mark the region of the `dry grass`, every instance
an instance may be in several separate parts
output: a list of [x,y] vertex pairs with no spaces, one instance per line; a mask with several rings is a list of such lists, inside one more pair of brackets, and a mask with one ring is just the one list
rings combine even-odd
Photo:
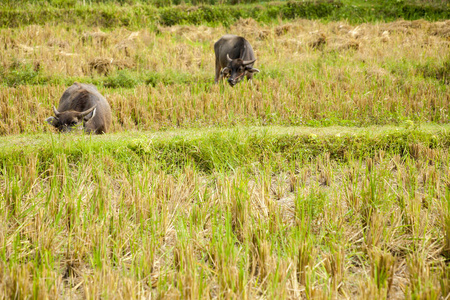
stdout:
[[[75,29],[45,26],[30,26],[19,29],[2,29],[1,34],[5,47],[0,50],[0,60],[6,73],[25,80],[30,76],[37,82],[41,79],[55,84],[41,86],[17,84],[14,88],[2,88],[0,99],[1,115],[0,134],[41,131],[42,118],[51,113],[51,105],[56,103],[64,89],[75,80],[102,83],[106,86],[137,87],[133,90],[101,89],[111,103],[114,115],[114,130],[142,129],[239,124],[276,124],[289,125],[341,123],[359,125],[396,123],[408,118],[423,121],[448,122],[449,88],[437,79],[423,78],[423,66],[434,68],[445,65],[449,42],[444,32],[448,29],[448,22],[407,21],[351,26],[343,22],[323,24],[315,21],[301,20],[273,27],[261,25],[250,19],[239,21],[229,29],[201,26],[177,26],[160,29],[156,32],[145,30],[131,32],[125,29],[116,29],[105,33],[97,29]],[[213,43],[226,31],[245,36],[252,43],[258,59],[256,64],[262,71],[256,78],[251,88],[241,85],[233,89],[213,85],[214,63]],[[434,74],[433,68],[426,74]]]

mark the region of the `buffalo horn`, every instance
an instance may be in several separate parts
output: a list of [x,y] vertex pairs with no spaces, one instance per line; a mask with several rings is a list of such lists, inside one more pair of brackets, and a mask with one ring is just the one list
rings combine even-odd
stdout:
[[54,105],[53,108],[53,109],[55,116],[59,116],[60,115],[60,111],[59,113],[58,111],[55,107]]
[[253,60],[243,61],[243,64],[244,66],[247,65],[254,63],[256,60],[256,59]]
[[227,54],[227,58],[228,62],[231,62],[232,60],[229,56],[229,54]]
[[90,113],[95,109],[97,105],[95,105],[89,109],[85,111],[80,113],[80,116],[83,117],[84,117]]

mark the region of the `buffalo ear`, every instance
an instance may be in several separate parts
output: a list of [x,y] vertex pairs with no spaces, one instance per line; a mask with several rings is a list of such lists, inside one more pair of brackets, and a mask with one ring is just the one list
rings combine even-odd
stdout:
[[245,70],[250,73],[258,73],[261,71],[255,68],[249,68]]
[[56,127],[58,120],[58,119],[52,116],[48,118],[45,121],[49,124]]
[[230,68],[226,67],[222,69],[221,74],[222,75],[226,74],[230,72]]

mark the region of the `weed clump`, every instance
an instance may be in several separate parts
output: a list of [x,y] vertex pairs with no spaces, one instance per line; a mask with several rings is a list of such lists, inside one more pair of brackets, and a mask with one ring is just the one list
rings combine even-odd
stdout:
[[41,64],[38,62],[33,63],[25,61],[15,61],[8,66],[0,66],[0,76],[1,80],[5,85],[13,87],[20,85],[33,85],[45,83],[47,81],[45,77],[44,78],[40,72]]
[[433,78],[442,82],[446,84],[450,84],[450,57],[448,57],[441,65],[437,65],[434,63],[429,63],[419,68],[419,69],[423,74],[424,78],[425,77]]
[[129,71],[125,70],[119,70],[113,75],[106,77],[106,78],[103,82],[106,87],[113,88],[132,88],[139,84],[142,81],[138,78],[135,78],[134,74],[131,74]]

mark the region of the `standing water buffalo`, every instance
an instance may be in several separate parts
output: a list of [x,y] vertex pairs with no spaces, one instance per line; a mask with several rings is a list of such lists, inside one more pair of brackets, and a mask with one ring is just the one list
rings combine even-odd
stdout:
[[108,132],[111,122],[111,110],[107,101],[98,91],[95,86],[89,84],[75,83],[65,90],[60,100],[58,110],[53,105],[53,109],[55,116],[47,118],[46,121],[55,127],[61,132],[68,132],[73,130],[74,128],[83,126],[84,131],[88,133],[100,134]]
[[223,36],[214,44],[214,48],[216,60],[215,65],[215,84],[223,77],[228,77],[228,83],[233,86],[243,79],[244,74],[249,81],[253,78],[253,74],[259,72],[259,70],[252,67],[256,59],[256,58],[250,43],[242,37],[228,34]]

